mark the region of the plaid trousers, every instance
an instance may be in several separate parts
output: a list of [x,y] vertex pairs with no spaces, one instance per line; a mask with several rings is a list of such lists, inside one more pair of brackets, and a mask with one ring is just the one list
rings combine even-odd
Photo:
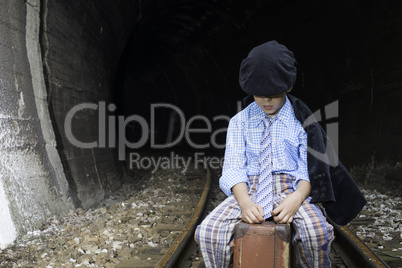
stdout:
[[[302,204],[295,215],[292,223],[294,227],[295,231],[292,238],[292,244],[296,246],[296,254],[302,267],[331,267],[329,256],[331,247],[331,243],[334,239],[333,228],[326,220],[325,211],[319,205],[310,203],[310,196]],[[197,228],[195,234],[195,239],[199,245],[206,267],[224,268],[229,267],[232,261],[232,243],[234,230],[234,226],[241,220],[241,210],[234,196],[228,197],[209,214]],[[286,174],[273,175],[274,208],[278,206],[281,200],[290,194],[294,192],[293,185],[295,178]],[[248,192],[250,197],[254,195],[258,184],[258,176],[249,176],[250,185]]]

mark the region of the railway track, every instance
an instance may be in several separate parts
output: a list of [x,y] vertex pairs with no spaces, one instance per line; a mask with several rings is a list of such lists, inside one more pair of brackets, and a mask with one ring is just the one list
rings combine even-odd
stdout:
[[337,267],[358,268],[369,267],[376,268],[374,267],[384,268],[389,267],[385,262],[381,260],[378,256],[351,231],[348,227],[344,226],[339,226],[329,220],[330,223],[334,226],[335,234],[335,239],[332,245],[332,252],[331,257],[332,267]]
[[[150,255],[158,257],[148,259],[133,259],[127,260],[117,265],[116,268],[137,267],[156,267],[160,268],[165,267],[177,267],[190,268],[192,263],[191,258],[197,250],[197,246],[193,240],[194,232],[196,227],[205,215],[205,209],[209,198],[211,187],[211,175],[208,169],[204,174],[205,178],[205,182],[201,197],[191,217],[186,225],[182,228],[180,233],[169,249],[163,249],[157,248],[143,255],[146,256]],[[383,261],[346,226],[339,226],[330,221],[334,228],[336,237],[332,245],[331,258],[332,268],[351,268],[376,267],[385,268],[389,266]],[[192,173],[191,176],[198,176],[201,174]],[[204,267],[201,263],[200,267]],[[165,254],[161,255],[162,251]]]
[[207,169],[207,173],[205,181],[205,184],[201,198],[191,218],[188,223],[183,230],[183,231],[168,251],[162,258],[156,266],[157,267],[172,267],[180,265],[183,266],[189,258],[185,258],[194,250],[191,250],[194,246],[193,234],[197,225],[200,221],[204,212],[210,192],[211,178],[209,169]]
[[[193,235],[196,227],[202,219],[209,196],[210,193],[211,177],[209,169],[197,168],[186,173],[187,180],[191,180],[200,179],[200,175],[204,177],[204,183],[202,191],[193,191],[194,198],[199,198],[198,203],[193,207],[191,216],[185,226],[173,223],[165,226],[155,226],[156,232],[179,233],[169,248],[161,247],[147,248],[140,257],[136,256],[120,263],[115,266],[116,268],[139,267],[143,268],[158,267],[190,267],[191,263],[188,260],[188,256],[192,254],[196,249],[196,246],[193,242]],[[180,213],[180,211],[187,211],[191,210],[191,207],[181,208],[187,204],[169,202],[169,206],[173,208],[166,211],[175,210],[175,214]]]

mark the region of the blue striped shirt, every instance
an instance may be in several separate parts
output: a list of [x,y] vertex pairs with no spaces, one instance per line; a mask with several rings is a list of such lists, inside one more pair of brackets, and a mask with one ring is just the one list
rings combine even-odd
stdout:
[[[227,131],[225,155],[222,175],[220,179],[220,187],[225,194],[229,196],[232,195],[231,188],[235,185],[243,182],[249,184],[248,176],[259,175],[260,171],[259,156],[261,139],[264,128],[264,124],[262,119],[266,116],[265,112],[254,102],[231,118]],[[293,107],[286,96],[286,102],[276,116],[277,118],[271,127],[272,147],[272,170],[273,174],[277,174],[284,173],[296,177],[294,188],[296,189],[297,183],[301,180],[309,181],[307,162],[307,134],[299,121],[295,118]]]

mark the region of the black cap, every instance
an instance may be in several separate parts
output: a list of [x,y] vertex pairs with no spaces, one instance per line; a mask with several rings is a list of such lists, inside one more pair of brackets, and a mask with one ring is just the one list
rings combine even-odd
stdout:
[[297,69],[296,68],[297,63],[295,59],[292,51],[288,50],[285,46],[280,44],[276,41],[269,41],[252,49],[246,58],[241,63],[239,75],[239,82],[242,89],[250,95],[261,96],[270,96],[282,93],[292,88],[295,82]]

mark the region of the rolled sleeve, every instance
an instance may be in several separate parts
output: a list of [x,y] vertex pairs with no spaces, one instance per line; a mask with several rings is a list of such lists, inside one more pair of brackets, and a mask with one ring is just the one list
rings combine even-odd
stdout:
[[230,196],[233,194],[231,189],[235,185],[239,183],[243,183],[249,184],[246,167],[246,154],[245,150],[244,129],[244,125],[235,118],[232,118],[229,123],[227,133],[225,155],[223,168],[222,175],[219,181],[220,187],[223,192],[228,196]]
[[224,193],[228,196],[230,196],[234,193],[231,191],[232,187],[239,183],[246,183],[249,187],[249,182],[248,177],[245,170],[243,169],[230,169],[232,170],[228,170],[224,175],[223,174],[220,180],[220,187]]
[[304,130],[300,135],[299,142],[300,140],[299,151],[299,155],[297,163],[297,166],[296,179],[293,186],[295,190],[296,190],[298,182],[301,180],[304,180],[310,182],[309,178],[307,160],[307,134]]

